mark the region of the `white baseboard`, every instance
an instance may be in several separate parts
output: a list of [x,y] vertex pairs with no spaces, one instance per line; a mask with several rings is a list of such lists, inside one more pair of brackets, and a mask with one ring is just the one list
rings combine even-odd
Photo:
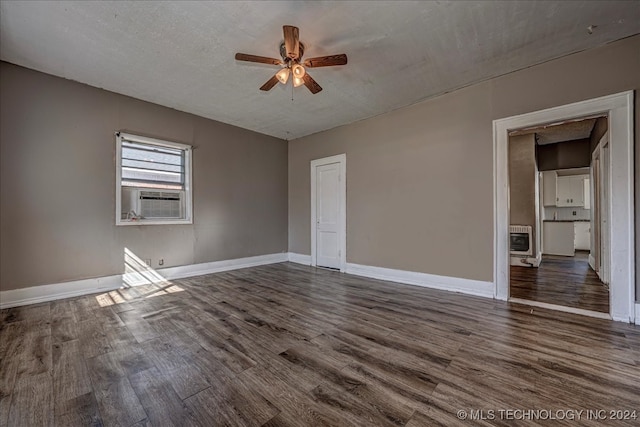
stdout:
[[635,314],[634,321],[636,325],[640,325],[640,303],[636,302],[635,305]]
[[534,265],[535,267],[539,267],[541,263],[542,259],[542,252],[538,252],[534,261]]
[[54,284],[43,285],[13,290],[0,291],[0,309],[40,303],[60,299],[74,297],[94,293],[105,292],[120,288],[123,284],[122,275],[114,275],[95,278],[85,279]]
[[227,260],[173,267],[157,270],[165,279],[177,279],[202,275],[238,269],[284,262],[288,261],[288,253],[271,254]]
[[595,258],[590,254],[589,253],[588,262],[588,263],[591,268],[591,269],[595,271]]
[[58,283],[4,291],[0,291],[0,309],[39,303],[61,299],[114,290],[124,286],[134,286],[167,280],[183,278],[262,265],[285,262],[289,259],[288,253],[272,254],[181,266],[167,268],[155,270],[150,269],[140,273],[130,273]]
[[309,266],[311,265],[311,257],[310,255],[306,255],[289,252],[288,257],[289,262],[291,262]]
[[347,263],[346,273],[371,278],[425,287],[442,290],[468,294],[490,298],[494,298],[494,283],[482,281],[444,276],[386,268]]
[[541,260],[541,254],[537,257],[533,257],[519,256],[521,257],[515,256],[510,256],[510,265],[515,266],[534,267],[536,268],[540,266]]

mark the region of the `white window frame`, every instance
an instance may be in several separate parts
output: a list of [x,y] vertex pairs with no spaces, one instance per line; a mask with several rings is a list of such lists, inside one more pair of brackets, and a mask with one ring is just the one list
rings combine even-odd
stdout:
[[[120,132],[116,132],[116,193],[115,220],[116,226],[143,225],[163,225],[192,224],[192,147],[184,144]],[[185,154],[184,201],[185,217],[178,219],[147,219],[127,220],[121,218],[122,198],[122,140],[130,141],[176,149],[184,150]]]

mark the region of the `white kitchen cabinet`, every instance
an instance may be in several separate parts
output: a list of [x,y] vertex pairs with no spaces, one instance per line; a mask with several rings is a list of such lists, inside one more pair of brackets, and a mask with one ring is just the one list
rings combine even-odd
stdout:
[[543,198],[543,206],[556,206],[556,187],[557,173],[554,171],[546,171],[542,173],[542,180],[543,184],[542,186]]
[[576,221],[574,224],[574,246],[576,250],[590,250],[590,222],[585,222]]
[[590,178],[585,178],[584,181],[584,209],[590,209],[591,207],[591,195],[590,182]]
[[574,244],[575,236],[574,223],[570,221],[543,221],[543,254],[556,255],[573,256],[575,255]]
[[557,191],[556,198],[558,207],[573,207],[584,206],[584,177],[579,175],[575,176],[561,176],[557,177]]

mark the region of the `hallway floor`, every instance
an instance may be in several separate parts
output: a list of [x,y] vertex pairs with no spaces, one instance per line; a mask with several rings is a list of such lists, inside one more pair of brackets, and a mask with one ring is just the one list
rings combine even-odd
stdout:
[[539,268],[511,266],[511,271],[510,297],[516,298],[600,312],[609,313],[609,291],[607,286],[602,283],[597,275],[588,265],[588,252],[576,252],[575,257],[544,255]]

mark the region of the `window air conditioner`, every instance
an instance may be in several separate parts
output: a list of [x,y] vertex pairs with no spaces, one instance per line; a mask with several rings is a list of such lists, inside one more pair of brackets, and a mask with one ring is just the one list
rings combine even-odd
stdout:
[[144,218],[152,218],[157,219],[161,218],[174,219],[178,219],[183,217],[183,191],[157,191],[139,190],[138,207],[137,212]]

